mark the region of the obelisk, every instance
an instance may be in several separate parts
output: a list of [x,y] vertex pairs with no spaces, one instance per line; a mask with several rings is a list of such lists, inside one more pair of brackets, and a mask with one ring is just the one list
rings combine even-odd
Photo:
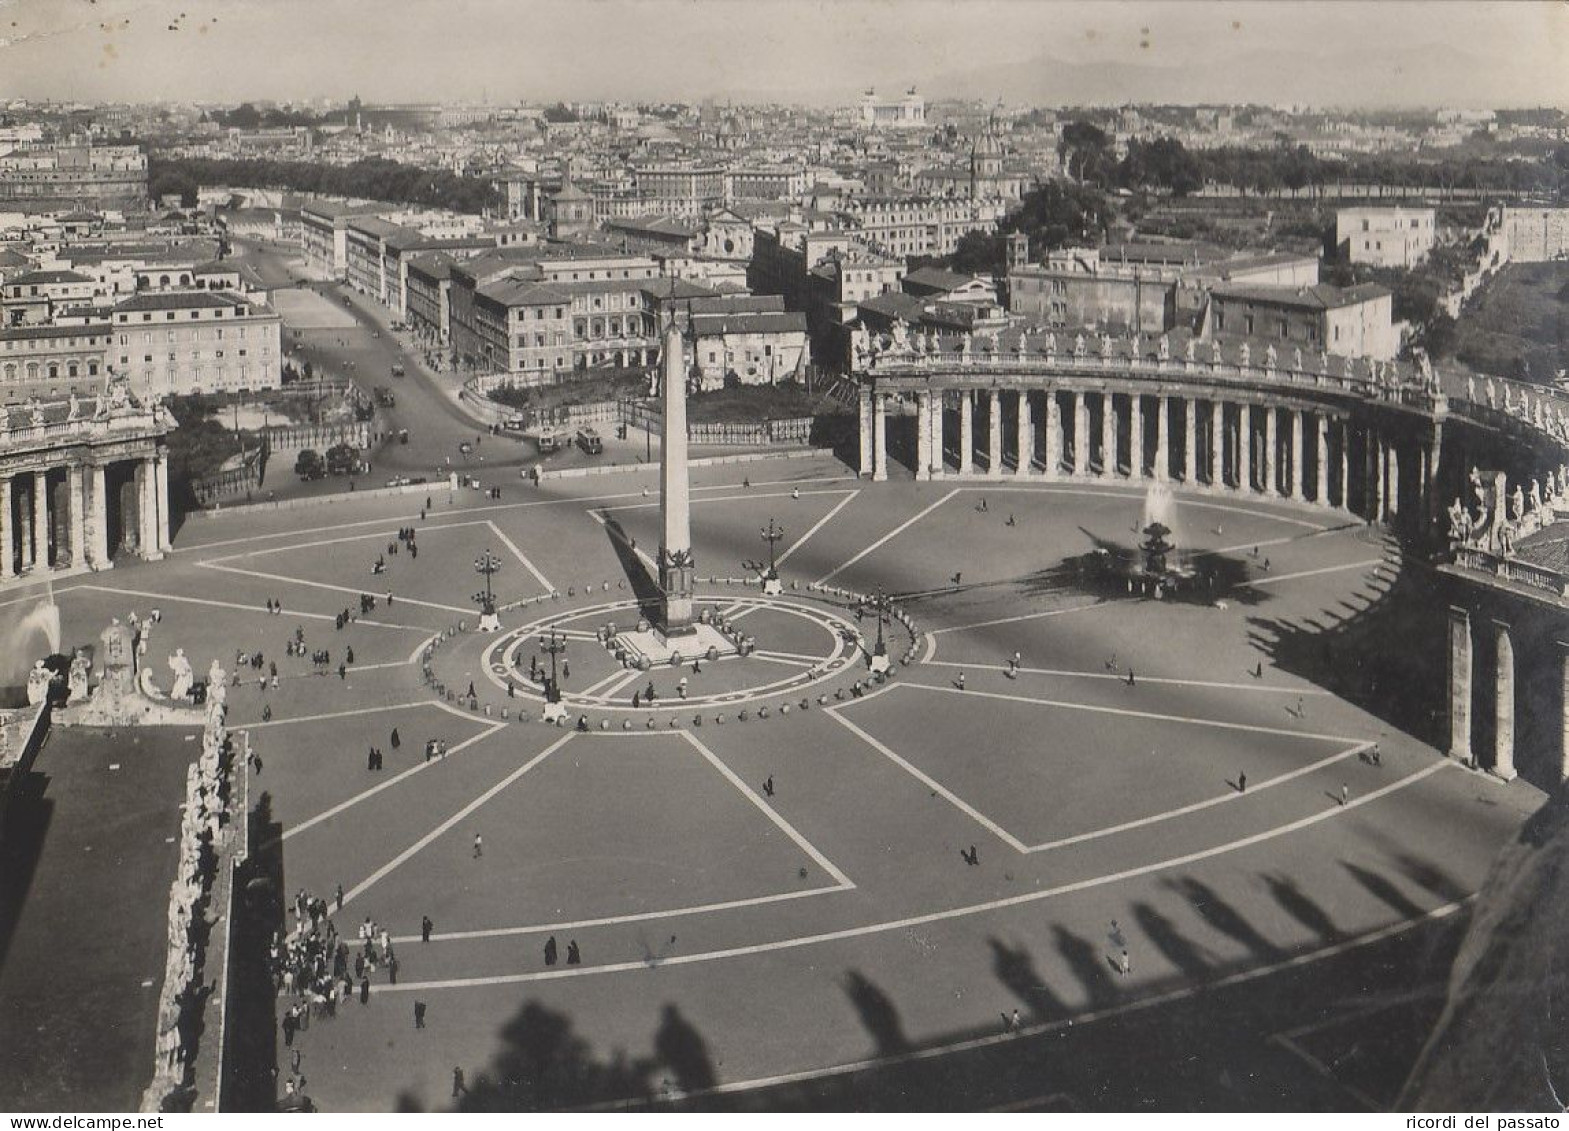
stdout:
[[661,628],[666,637],[684,635],[693,631],[693,595],[694,565],[691,548],[685,364],[682,335],[673,317],[664,332],[662,344],[662,413],[663,431],[660,478],[661,538],[659,553],[659,582],[662,593]]

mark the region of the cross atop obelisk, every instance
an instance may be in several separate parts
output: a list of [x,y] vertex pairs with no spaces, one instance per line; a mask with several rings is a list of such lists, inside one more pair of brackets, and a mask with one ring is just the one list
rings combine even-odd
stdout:
[[685,368],[683,337],[673,315],[662,337],[662,410],[663,432],[660,478],[661,538],[659,553],[659,582],[662,593],[661,628],[667,637],[692,632],[694,564],[691,547]]

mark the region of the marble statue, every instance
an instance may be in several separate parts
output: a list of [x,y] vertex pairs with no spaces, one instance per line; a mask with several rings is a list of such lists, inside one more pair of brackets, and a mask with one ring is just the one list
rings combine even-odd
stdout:
[[1542,505],[1542,496],[1540,483],[1536,478],[1532,478],[1529,493],[1528,491],[1529,512],[1533,513],[1540,512]]
[[177,648],[175,654],[169,657],[167,663],[174,677],[169,696],[175,699],[182,699],[189,695],[194,679],[193,668],[182,648]]
[[88,698],[91,667],[91,661],[83,649],[77,648],[73,653],[68,676],[68,703],[75,704]]
[[1489,377],[1486,383],[1486,401],[1489,408],[1497,408],[1496,388],[1493,379]]
[[967,331],[959,334],[959,353],[962,358],[967,360],[971,355],[972,351],[972,334]]
[[33,397],[30,402],[30,423],[32,427],[43,427],[45,424],[45,418],[41,404],[37,397]]
[[1239,366],[1244,367],[1248,367],[1251,363],[1251,350],[1250,343],[1244,341],[1241,345],[1239,351]]
[[1220,342],[1212,339],[1210,344],[1211,346],[1211,362],[1214,364],[1220,364],[1223,360],[1222,348]]
[[891,340],[893,350],[901,354],[907,352],[909,346],[908,335],[908,329],[903,319],[894,321]]
[[1185,361],[1192,363],[1195,359],[1196,347],[1196,340],[1190,337],[1186,340],[1184,350]]
[[1055,353],[1057,344],[1054,332],[1048,332],[1045,341],[1045,352],[1049,356]]
[[80,403],[74,390],[69,394],[68,407],[68,413],[67,420],[74,421],[78,419],[80,414]]
[[1460,499],[1456,498],[1448,510],[1449,538],[1452,545],[1464,545],[1470,540],[1471,532],[1471,519]]
[[1508,516],[1511,521],[1517,521],[1524,515],[1524,494],[1518,482],[1509,497]]
[[35,661],[33,668],[28,672],[26,687],[27,700],[30,705],[36,705],[44,702],[47,698],[53,677],[53,673],[45,667],[44,661],[40,659]]
[[1084,335],[1078,334],[1075,338],[1073,353],[1075,358],[1084,358],[1086,349]]
[[1294,348],[1293,361],[1293,371],[1298,372],[1303,372],[1303,354],[1300,346]]
[[867,364],[870,354],[870,335],[864,327],[857,327],[851,334],[852,353],[854,364],[857,368],[862,368]]
[[1113,341],[1110,335],[1102,333],[1101,337],[1099,350],[1101,358],[1108,358],[1112,355]]
[[1157,349],[1157,355],[1160,361],[1164,362],[1170,359],[1170,344],[1167,336],[1163,334],[1158,338]]
[[1512,524],[1506,523],[1499,528],[1500,549],[1504,557],[1512,557],[1515,552],[1515,541],[1516,533],[1515,528]]
[[1476,385],[1474,375],[1468,375],[1466,381],[1466,392],[1467,400],[1473,403],[1476,403]]
[[1266,347],[1265,358],[1265,365],[1267,369],[1274,369],[1278,361],[1278,353],[1273,343],[1271,343]]
[[1354,378],[1354,364],[1353,359],[1346,356],[1343,360],[1343,377],[1348,380]]

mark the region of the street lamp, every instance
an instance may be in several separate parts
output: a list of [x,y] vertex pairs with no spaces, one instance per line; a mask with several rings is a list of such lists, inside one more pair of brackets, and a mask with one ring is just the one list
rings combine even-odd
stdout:
[[560,703],[560,692],[557,674],[557,656],[565,653],[567,649],[567,640],[553,627],[546,633],[542,633],[538,638],[539,648],[551,658],[551,675],[546,687],[546,699],[549,704]]
[[500,626],[494,602],[492,580],[493,576],[500,571],[501,562],[488,548],[473,560],[475,572],[483,576],[485,581],[484,591],[475,593],[472,599],[481,606],[480,632],[491,632],[499,630]]
[[875,615],[877,626],[877,639],[870,663],[870,671],[875,672],[887,672],[891,666],[887,652],[884,631],[884,626],[890,623],[893,606],[885,591],[879,587],[877,594],[868,601],[865,608]]
[[785,532],[784,528],[776,526],[775,521],[771,516],[768,528],[760,530],[760,536],[769,546],[769,564],[766,579],[777,579],[776,560],[776,545],[784,536]]

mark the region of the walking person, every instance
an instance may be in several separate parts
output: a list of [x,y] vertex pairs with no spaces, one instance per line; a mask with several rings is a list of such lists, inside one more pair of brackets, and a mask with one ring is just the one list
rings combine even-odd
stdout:
[[1340,804],[1343,808],[1348,804],[1349,796],[1349,785],[1343,782],[1341,789],[1340,796]]
[[581,961],[580,951],[578,945],[575,940],[569,940],[567,951],[566,964],[570,966],[573,965],[579,965]]
[[552,934],[547,940],[544,947],[544,960],[546,966],[555,966],[557,959],[557,943],[555,938]]
[[1239,772],[1238,779],[1238,792],[1242,793],[1246,791],[1247,778],[1245,772]]
[[367,975],[362,974],[360,979],[359,998],[359,1002],[363,1006],[368,1004],[370,993],[370,983]]
[[474,838],[473,847],[473,858],[478,859],[482,857],[483,853],[483,847],[481,834],[476,833]]
[[765,795],[771,798],[774,796],[775,790],[772,775],[769,775],[765,781],[763,787]]
[[461,1067],[454,1067],[453,1072],[452,1089],[451,1098],[457,1098],[461,1095],[467,1094],[468,1090],[466,1086],[464,1073]]
[[419,1001],[414,1001],[414,1027],[418,1030],[425,1028],[426,1010],[426,1003]]
[[433,929],[433,922],[428,915],[422,916],[421,927],[421,939],[422,943],[429,943]]
[[1120,973],[1124,976],[1131,974],[1131,957],[1127,949],[1123,949],[1121,953]]
[[344,891],[341,884],[336,885],[335,894],[336,909],[341,912],[344,901]]

